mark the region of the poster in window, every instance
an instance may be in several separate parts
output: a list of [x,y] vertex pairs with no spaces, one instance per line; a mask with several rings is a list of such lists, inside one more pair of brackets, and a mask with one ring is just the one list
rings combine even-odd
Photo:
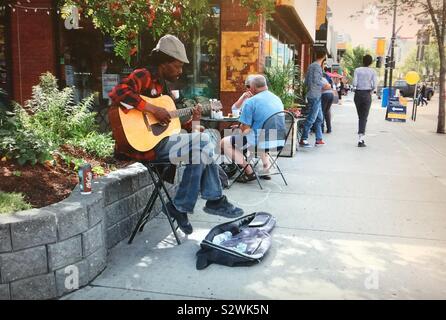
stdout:
[[102,93],[103,99],[109,99],[108,93],[119,83],[119,74],[102,74]]
[[66,86],[74,86],[74,71],[73,66],[69,65],[65,65],[65,74]]

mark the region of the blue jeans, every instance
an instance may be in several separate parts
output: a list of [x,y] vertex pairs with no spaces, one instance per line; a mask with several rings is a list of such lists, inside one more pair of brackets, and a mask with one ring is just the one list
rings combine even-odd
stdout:
[[307,115],[303,130],[302,139],[304,140],[308,139],[310,129],[315,124],[316,136],[316,140],[322,140],[322,125],[324,120],[321,103],[321,98],[307,98],[309,105],[309,111]]
[[180,134],[172,136],[163,140],[157,145],[155,149],[157,161],[164,161],[172,163],[177,163],[182,162],[186,163],[184,172],[176,194],[173,200],[173,204],[180,212],[192,213],[200,192],[202,198],[208,200],[216,200],[221,198],[223,194],[217,165],[214,160],[214,153],[215,145],[207,134],[203,133],[193,133],[191,134]]

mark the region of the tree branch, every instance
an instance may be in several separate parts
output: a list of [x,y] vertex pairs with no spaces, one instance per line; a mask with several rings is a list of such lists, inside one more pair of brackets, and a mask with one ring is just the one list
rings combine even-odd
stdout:
[[446,20],[446,0],[443,0],[443,8],[442,21],[442,25],[441,36],[442,44],[444,47],[445,43],[444,42],[445,38]]
[[[443,47],[444,39],[442,39],[443,32],[441,32],[440,26],[433,7],[432,4],[432,0],[427,0],[427,3],[430,15],[433,22],[436,33],[438,43],[440,48],[438,49],[442,50],[441,48]],[[443,11],[445,8],[445,6],[443,6]],[[442,24],[444,24],[444,21],[442,21]],[[443,0],[444,3],[446,0]]]

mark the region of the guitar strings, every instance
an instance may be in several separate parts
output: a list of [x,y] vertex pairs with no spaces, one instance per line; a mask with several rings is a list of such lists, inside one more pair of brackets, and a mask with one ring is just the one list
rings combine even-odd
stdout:
[[[180,117],[190,115],[192,114],[194,107],[188,107],[190,108],[179,109],[175,111],[169,112],[169,114],[173,117]],[[212,107],[208,106],[203,106],[202,109],[204,111],[206,111]]]

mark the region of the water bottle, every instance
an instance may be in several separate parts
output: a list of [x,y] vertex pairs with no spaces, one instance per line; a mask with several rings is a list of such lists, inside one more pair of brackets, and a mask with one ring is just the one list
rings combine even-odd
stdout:
[[217,100],[213,99],[211,99],[209,100],[210,104],[210,109],[211,107],[210,114],[210,118],[213,119],[214,119],[214,115],[215,101]]
[[219,234],[214,237],[212,241],[213,243],[219,245],[224,242],[232,238],[232,233],[230,231],[226,231],[226,232]]
[[247,244],[245,243],[240,242],[242,243],[238,243],[236,247],[234,249],[239,252],[241,253],[245,253],[247,249]]

